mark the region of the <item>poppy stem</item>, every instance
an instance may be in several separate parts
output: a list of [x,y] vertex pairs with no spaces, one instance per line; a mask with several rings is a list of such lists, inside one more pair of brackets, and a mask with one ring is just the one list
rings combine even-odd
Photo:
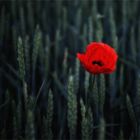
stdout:
[[95,82],[95,77],[96,77],[94,74],[92,81],[93,79],[93,86]]

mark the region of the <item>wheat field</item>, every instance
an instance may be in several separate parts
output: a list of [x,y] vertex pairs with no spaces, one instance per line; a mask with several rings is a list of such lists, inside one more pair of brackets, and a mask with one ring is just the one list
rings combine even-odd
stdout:
[[[0,0],[0,139],[3,140],[140,140],[140,50],[140,0],[33,0]],[[118,55],[117,69],[113,74],[107,74],[94,75],[85,71],[76,57],[77,52],[84,52],[87,45],[93,41],[107,43],[117,51]]]

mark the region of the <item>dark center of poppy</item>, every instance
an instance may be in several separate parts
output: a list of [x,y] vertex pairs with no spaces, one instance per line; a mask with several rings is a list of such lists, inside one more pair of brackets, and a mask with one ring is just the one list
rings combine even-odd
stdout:
[[95,65],[103,66],[104,64],[100,61],[93,61],[92,64]]

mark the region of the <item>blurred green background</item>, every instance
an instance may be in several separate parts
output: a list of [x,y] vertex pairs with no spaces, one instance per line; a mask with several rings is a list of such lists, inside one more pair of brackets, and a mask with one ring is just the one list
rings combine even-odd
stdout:
[[[140,140],[140,65],[139,61],[140,57],[140,0],[33,0],[1,0],[0,3],[0,139],[5,140],[82,140]],[[117,69],[114,73],[107,75],[100,74],[96,76],[90,74],[83,69],[76,57],[76,52],[84,52],[87,45],[93,41],[107,43],[117,51],[119,58],[117,64]]]

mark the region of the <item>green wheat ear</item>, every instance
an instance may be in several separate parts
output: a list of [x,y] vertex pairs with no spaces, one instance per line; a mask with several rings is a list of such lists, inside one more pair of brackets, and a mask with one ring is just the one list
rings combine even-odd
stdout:
[[53,95],[51,90],[49,90],[47,104],[47,108],[46,113],[43,117],[43,121],[42,119],[43,123],[43,125],[41,133],[42,133],[41,139],[42,138],[43,140],[47,139],[45,140],[52,140],[53,138],[52,126],[53,116]]
[[31,95],[28,99],[27,110],[27,119],[25,133],[26,139],[29,140],[30,139],[31,140],[35,140],[35,130],[34,117],[35,117],[34,114],[33,105],[34,107],[34,99]]
[[87,108],[89,109],[86,111],[86,107],[85,106],[82,99],[80,100],[81,110],[82,122],[81,123],[82,133],[81,131],[82,135],[82,140],[92,140],[93,126],[93,119],[92,115],[91,108]]
[[46,135],[47,139],[51,140],[52,138],[53,140],[52,127],[53,113],[53,95],[51,90],[49,90],[48,98],[47,111],[47,118],[45,122],[46,128]]
[[26,36],[24,40],[24,44],[25,48],[24,46],[25,50],[24,53],[25,51],[25,62],[26,70],[26,74],[28,81],[30,78],[30,66],[31,68],[30,61],[30,47],[29,40],[29,36]]
[[46,110],[47,117],[43,117],[43,133],[41,134],[43,134],[42,138],[45,139],[52,140],[53,138],[52,127],[53,113],[53,95],[51,90],[49,90],[47,104],[47,112]]
[[42,45],[42,34],[40,30],[39,26],[37,26],[35,31],[34,42],[34,46],[32,56],[32,63],[33,71],[35,71],[37,59],[39,51],[39,49]]
[[24,52],[23,43],[21,37],[20,38],[19,36],[17,45],[18,47],[17,46],[18,52],[18,59],[17,57],[19,68],[19,75],[21,80],[24,81],[25,73],[25,67],[24,56]]
[[68,124],[70,135],[70,140],[76,139],[75,138],[76,133],[77,119],[77,100],[74,90],[74,77],[71,75],[70,74],[68,81],[68,117],[67,115],[68,119]]

